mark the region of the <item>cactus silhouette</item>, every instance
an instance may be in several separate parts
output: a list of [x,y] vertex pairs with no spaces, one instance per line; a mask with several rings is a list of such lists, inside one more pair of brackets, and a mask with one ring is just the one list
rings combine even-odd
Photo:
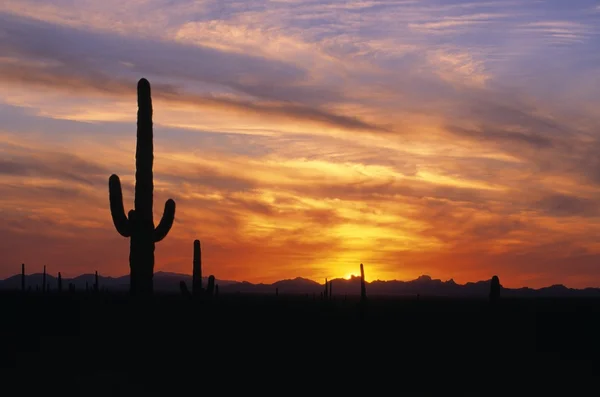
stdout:
[[332,296],[332,280],[330,280],[329,283],[329,297],[331,300]]
[[218,299],[219,293],[219,286],[217,283],[215,286],[215,297],[217,297]]
[[194,241],[193,262],[192,290],[192,294],[195,296],[199,296],[202,291],[202,284],[201,251],[200,243],[199,239]]
[[366,294],[366,289],[364,273],[364,267],[362,263],[360,264],[361,284],[361,301],[365,302],[367,297]]
[[23,263],[21,267],[21,291],[24,292],[25,292],[25,264]]
[[99,292],[99,282],[98,273],[99,272],[95,271],[95,277],[94,288],[94,292]]
[[498,276],[494,275],[491,280],[490,289],[490,293],[489,298],[491,303],[494,303],[498,301],[500,297],[500,290],[501,288]]
[[326,277],[325,281],[324,292],[324,299],[327,299],[329,297],[328,288],[328,281]]
[[215,285],[215,279],[214,275],[210,275],[208,279],[206,293],[209,298],[213,296],[214,289]]
[[175,202],[171,199],[167,200],[162,218],[155,229],[153,217],[153,138],[152,105],[150,83],[143,78],[138,81],[137,89],[138,99],[135,189],[134,209],[125,216],[120,178],[114,174],[109,177],[109,196],[111,213],[114,225],[119,234],[130,239],[130,294],[135,295],[148,295],[153,293],[153,280],[155,244],[165,238],[172,227],[175,215]]
[[58,280],[57,278],[58,286],[58,292],[61,293],[62,291],[62,279],[61,272],[58,272]]

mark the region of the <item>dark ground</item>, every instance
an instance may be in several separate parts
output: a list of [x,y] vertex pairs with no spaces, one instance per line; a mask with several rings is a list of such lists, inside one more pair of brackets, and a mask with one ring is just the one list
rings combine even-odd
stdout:
[[132,302],[127,296],[99,294],[27,295],[3,292],[0,296],[1,377],[8,395],[64,394],[93,396],[128,395],[197,395],[206,392],[230,394],[243,390],[248,394],[296,395],[307,389],[314,393],[358,394],[360,389],[367,390],[369,395],[404,394],[417,389],[423,395],[464,395],[472,391],[477,395],[494,395],[502,390],[512,395],[523,395],[519,391],[538,394],[546,390],[557,392],[560,385],[571,395],[597,393],[597,358],[600,351],[600,299],[504,299],[493,309],[486,300],[466,299],[371,297],[364,307],[357,299],[334,296],[332,303],[303,296],[222,295],[212,302],[194,303],[179,296],[156,296],[151,303]]

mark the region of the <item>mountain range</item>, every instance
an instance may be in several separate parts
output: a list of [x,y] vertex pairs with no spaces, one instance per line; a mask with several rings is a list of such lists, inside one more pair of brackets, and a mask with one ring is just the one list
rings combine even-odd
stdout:
[[[384,295],[468,297],[487,297],[490,289],[490,280],[458,284],[451,279],[444,281],[424,275],[414,280],[404,281],[393,280],[389,281],[378,281],[366,282],[367,295]],[[220,293],[250,293],[273,294],[277,291],[281,294],[314,294],[319,295],[324,289],[324,285],[305,278],[297,278],[278,281],[271,284],[254,284],[246,281],[216,280]],[[514,289],[508,288],[502,288],[502,296],[519,297],[600,297],[600,288],[572,289],[559,284],[547,287],[536,289],[526,287]],[[178,292],[180,282],[184,281],[191,290],[192,275],[166,272],[157,272],[154,276],[154,289],[159,292]],[[354,276],[349,279],[332,279],[333,295],[360,295],[360,278]],[[99,275],[99,288],[103,290],[116,291],[127,291],[129,286],[129,275],[118,277],[105,277]],[[63,278],[63,288],[67,290],[70,283],[74,284],[76,289],[80,290],[93,287],[95,280],[95,274],[84,274],[73,278]],[[17,290],[21,288],[21,275],[19,274],[0,281],[0,290]],[[41,288],[43,275],[37,272],[26,276],[26,288],[36,289]],[[47,273],[46,281],[51,291],[58,288],[57,278]],[[207,278],[203,278],[203,285],[207,284]]]

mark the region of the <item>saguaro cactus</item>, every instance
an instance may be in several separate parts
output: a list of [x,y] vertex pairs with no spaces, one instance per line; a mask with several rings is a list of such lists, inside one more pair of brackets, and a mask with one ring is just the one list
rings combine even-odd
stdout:
[[199,239],[194,241],[193,262],[192,290],[192,294],[195,296],[200,296],[202,289],[202,279],[201,248]]
[[360,264],[361,284],[361,301],[366,301],[366,289],[364,273],[364,268],[362,263]]
[[109,177],[109,196],[111,213],[114,225],[119,234],[130,239],[130,294],[135,295],[150,295],[153,289],[154,252],[156,243],[164,239],[172,227],[175,215],[175,202],[171,199],[167,200],[162,218],[155,229],[153,217],[153,136],[152,105],[150,83],[143,78],[138,81],[137,91],[138,97],[135,191],[134,209],[125,216],[120,178],[114,174]]
[[98,293],[99,291],[99,282],[98,271],[95,271],[94,291],[94,292]]

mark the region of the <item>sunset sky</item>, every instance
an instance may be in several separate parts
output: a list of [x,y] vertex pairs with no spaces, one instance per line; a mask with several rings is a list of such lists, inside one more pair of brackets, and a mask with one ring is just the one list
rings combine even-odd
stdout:
[[193,239],[202,240],[204,272],[222,279],[268,282],[300,276],[320,281],[356,273],[364,262],[367,279],[413,279],[423,274],[460,283],[488,279],[496,273],[505,287],[562,285],[600,287],[600,1],[342,1],[285,0],[269,1],[114,0],[3,0],[0,4],[0,278],[17,273],[23,261],[29,274],[43,269],[68,276],[97,270],[104,275],[127,275],[129,242],[115,231],[109,212],[108,177],[114,172],[122,178],[126,211],[133,206],[136,99],[136,83],[143,76],[152,83],[155,129],[155,223],[159,221],[166,198],[177,201],[176,221],[170,234],[156,248],[156,271],[191,272]]

